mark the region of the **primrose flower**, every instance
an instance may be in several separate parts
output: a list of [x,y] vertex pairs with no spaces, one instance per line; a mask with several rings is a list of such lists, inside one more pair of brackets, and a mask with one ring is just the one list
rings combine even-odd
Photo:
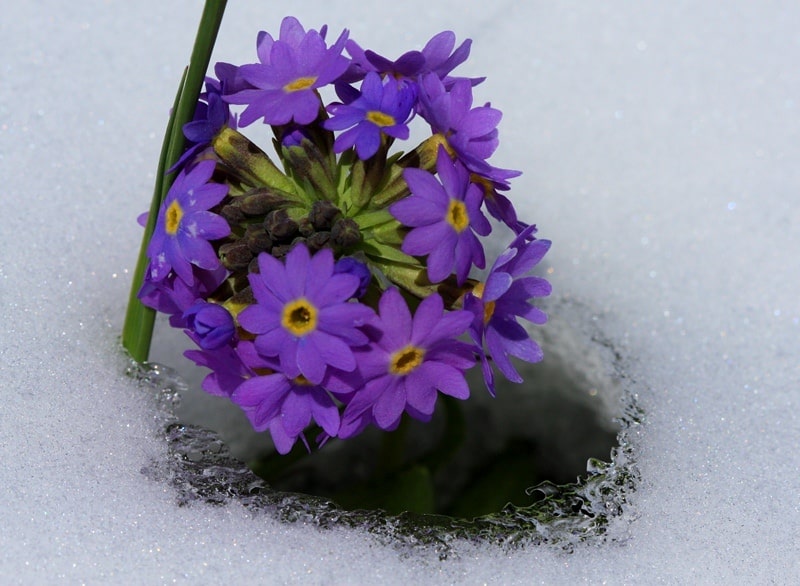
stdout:
[[240,325],[247,331],[256,335],[255,348],[264,357],[279,357],[281,371],[291,378],[302,376],[313,384],[320,384],[330,366],[350,373],[357,367],[352,347],[367,344],[368,338],[359,328],[373,316],[373,310],[357,302],[349,302],[360,286],[360,277],[349,273],[334,273],[334,259],[330,249],[322,249],[311,257],[305,244],[299,243],[285,256],[285,264],[265,253],[258,255],[259,273],[250,273],[249,280],[256,302],[241,312],[238,317]]
[[279,453],[284,454],[290,451],[299,436],[304,440],[303,431],[314,420],[328,437],[336,437],[340,424],[340,413],[330,392],[350,393],[361,384],[359,373],[347,373],[330,368],[320,384],[313,384],[302,375],[288,377],[280,371],[278,361],[274,359],[265,359],[257,355],[252,343],[242,342],[241,346],[250,366],[262,374],[250,378],[240,384],[231,395],[231,401],[242,408],[256,431],[269,430]]
[[239,74],[244,81],[254,87],[224,96],[229,103],[247,105],[240,118],[240,125],[246,126],[263,117],[265,124],[280,125],[293,121],[299,124],[309,124],[317,118],[321,104],[316,90],[334,81],[347,69],[349,60],[341,54],[348,35],[344,30],[332,47],[327,49],[323,35],[313,29],[306,32],[300,23],[294,17],[287,17],[282,21],[279,39],[275,40],[269,33],[264,32],[259,35],[257,52],[260,63],[243,65],[239,69]]
[[188,285],[194,285],[193,265],[206,270],[216,270],[220,265],[220,261],[209,241],[222,238],[230,234],[230,227],[224,219],[208,210],[220,203],[227,193],[229,186],[209,182],[216,166],[214,161],[200,161],[190,170],[181,172],[175,180],[163,203],[148,250],[150,261],[149,278],[153,281],[164,280],[172,269]]
[[151,272],[149,268],[145,274],[144,282],[137,296],[144,305],[170,316],[169,322],[172,327],[186,327],[187,321],[183,314],[190,307],[199,299],[203,299],[213,292],[220,286],[227,276],[227,271],[222,265],[214,270],[204,271],[192,265],[193,279],[193,285],[188,285],[172,271],[167,277],[159,281],[153,281],[150,277]]
[[364,296],[372,278],[372,275],[367,265],[351,257],[343,257],[336,261],[334,268],[334,273],[347,273],[355,275],[359,278],[359,286],[354,295],[355,298],[360,298]]
[[[184,356],[195,362],[199,366],[205,367],[213,371],[204,378],[201,385],[204,391],[215,396],[229,397],[244,381],[255,376],[255,372],[248,364],[253,359],[246,359],[247,344],[240,341],[235,348],[229,344],[210,350],[200,350],[194,349],[185,351]],[[194,332],[188,331],[189,337],[199,345],[199,340]]]
[[460,310],[443,313],[443,299],[436,293],[422,301],[413,317],[404,299],[397,289],[391,288],[384,292],[379,301],[379,316],[370,323],[373,329],[373,344],[358,353],[359,369],[365,381],[364,387],[355,393],[345,409],[339,435],[344,438],[356,435],[372,422],[384,430],[391,430],[397,426],[404,411],[416,419],[428,421],[433,413],[438,391],[459,399],[467,399],[469,391],[463,372],[475,364],[472,346],[454,338],[465,332],[472,320],[472,313]]
[[341,130],[348,129],[337,137],[334,144],[334,151],[339,153],[355,145],[359,158],[365,160],[373,156],[379,148],[383,134],[400,139],[408,139],[409,129],[406,124],[415,101],[415,93],[412,88],[404,87],[391,78],[384,82],[377,73],[369,72],[362,83],[360,96],[347,104],[333,104],[327,108],[333,117],[323,122],[323,127],[329,130]]
[[190,162],[202,151],[208,148],[215,135],[225,126],[235,129],[237,126],[236,117],[231,115],[228,104],[222,98],[222,84],[217,80],[211,77],[206,77],[205,83],[206,91],[201,95],[196,107],[192,122],[186,123],[183,127],[183,133],[188,142],[189,147],[175,164],[170,168],[169,173],[181,168],[188,162]]
[[507,180],[522,174],[518,171],[501,169],[492,167],[491,172],[491,178],[472,173],[471,180],[482,188],[486,209],[491,216],[507,225],[517,235],[527,228],[528,224],[519,220],[515,209],[510,199],[501,192],[510,190],[510,185]]
[[429,123],[434,134],[438,134],[445,138],[448,147],[470,171],[486,176],[491,174],[492,168],[486,161],[494,152],[499,144],[497,126],[502,117],[502,112],[488,105],[472,108],[473,97],[470,81],[465,79],[456,80],[449,91],[436,74],[428,74],[421,79],[419,92],[420,114]]
[[183,317],[186,321],[188,329],[194,333],[198,344],[201,348],[208,350],[216,349],[228,344],[233,338],[235,334],[235,326],[233,318],[229,311],[220,305],[203,301],[199,301],[191,306],[184,312]]
[[[535,267],[550,248],[550,241],[531,239],[536,230],[535,226],[530,226],[521,232],[494,264],[485,282],[479,283],[465,298],[463,306],[475,316],[469,331],[471,337],[478,347],[481,356],[484,377],[491,395],[495,393],[493,372],[489,363],[489,356],[503,375],[510,381],[519,382],[523,380],[510,361],[509,355],[533,363],[542,360],[543,354],[539,345],[531,339],[526,330],[517,321],[517,316],[536,324],[544,324],[548,318],[544,312],[529,303],[532,298],[548,296],[552,290],[549,282],[538,276],[523,276]],[[489,351],[488,356],[483,347],[484,341]]]
[[480,188],[469,181],[469,174],[465,167],[458,162],[451,161],[444,148],[440,146],[437,162],[437,170],[441,183],[431,174],[423,170],[411,168],[404,170],[403,174],[412,195],[393,204],[389,211],[400,223],[413,228],[405,237],[401,251],[411,255],[427,255],[427,269],[430,280],[435,283],[444,280],[454,269],[459,285],[466,280],[471,264],[484,269],[485,259],[483,248],[474,233],[484,236],[491,232],[491,226],[481,211],[482,194]]
[[[383,77],[391,77],[406,82],[415,81],[425,73],[434,73],[449,84],[459,78],[450,78],[449,73],[468,58],[472,39],[466,39],[454,52],[455,42],[455,34],[451,31],[442,31],[429,40],[421,51],[408,51],[393,61],[370,50],[363,50],[352,38],[346,42],[346,50],[351,55],[352,61],[343,81],[350,83],[363,79],[368,72],[377,72]],[[471,81],[474,86],[485,78],[477,78]]]

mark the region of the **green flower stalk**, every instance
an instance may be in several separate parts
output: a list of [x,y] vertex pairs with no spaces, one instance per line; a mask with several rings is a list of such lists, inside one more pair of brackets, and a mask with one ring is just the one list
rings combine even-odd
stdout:
[[227,0],[207,0],[202,14],[188,68],[181,79],[170,118],[168,122],[157,172],[154,193],[138,259],[133,273],[131,291],[122,334],[122,344],[136,362],[146,362],[148,357],[155,317],[155,310],[142,304],[138,298],[148,261],[146,255],[147,247],[154,229],[158,210],[172,183],[170,176],[165,175],[165,170],[172,168],[183,153],[185,143],[181,128],[194,117],[197,102],[223,16]]

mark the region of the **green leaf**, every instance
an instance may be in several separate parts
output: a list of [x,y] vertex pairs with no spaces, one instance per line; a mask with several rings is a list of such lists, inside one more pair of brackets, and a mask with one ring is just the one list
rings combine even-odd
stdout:
[[165,175],[165,170],[170,168],[178,161],[184,149],[183,125],[192,120],[226,4],[226,0],[207,0],[204,7],[189,64],[181,79],[173,108],[166,130],[158,167],[154,192],[147,224],[144,232],[136,267],[133,274],[128,306],[122,334],[122,343],[133,359],[144,363],[148,358],[156,312],[141,304],[137,296],[142,284],[147,264],[147,248],[154,229],[159,208],[174,179]]

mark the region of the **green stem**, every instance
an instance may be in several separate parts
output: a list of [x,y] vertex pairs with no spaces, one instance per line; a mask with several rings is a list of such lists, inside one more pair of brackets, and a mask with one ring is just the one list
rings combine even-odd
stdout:
[[153,198],[151,202],[149,215],[132,280],[131,290],[122,335],[122,343],[133,359],[144,363],[148,358],[155,317],[155,311],[142,305],[137,296],[142,284],[148,262],[146,251],[154,229],[159,208],[174,179],[165,175],[165,171],[175,164],[183,152],[185,143],[182,131],[184,124],[192,120],[198,99],[205,77],[227,0],[207,0],[204,7],[189,64],[181,80],[166,131],[159,162]]

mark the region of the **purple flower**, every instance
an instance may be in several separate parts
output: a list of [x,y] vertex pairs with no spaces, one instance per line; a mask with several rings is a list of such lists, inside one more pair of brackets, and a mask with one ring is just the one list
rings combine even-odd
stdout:
[[189,161],[209,146],[216,134],[225,126],[235,129],[237,125],[236,118],[230,114],[229,106],[222,98],[222,84],[214,78],[207,77],[205,82],[206,90],[199,98],[192,121],[183,125],[183,133],[188,142],[187,149],[176,163],[167,172],[172,172],[181,168]]
[[[230,344],[222,346],[213,350],[188,350],[184,352],[184,356],[194,361],[197,365],[209,368],[212,372],[205,377],[201,385],[204,390],[210,394],[217,396],[230,397],[237,387],[250,378],[255,376],[255,371],[247,364],[253,360],[247,357],[256,353],[253,350],[249,354],[247,342],[239,342],[235,348]],[[194,333],[188,332],[189,337],[197,343],[197,338]]]
[[239,323],[246,331],[256,334],[255,347],[265,357],[279,357],[281,369],[290,379],[302,375],[313,384],[320,384],[329,366],[348,372],[355,370],[356,362],[351,347],[366,344],[369,340],[359,327],[374,314],[370,308],[359,303],[349,301],[361,284],[358,276],[346,273],[334,274],[334,261],[331,249],[323,249],[311,257],[306,246],[300,242],[285,256],[285,264],[263,252],[258,258],[259,274],[249,274],[250,283],[257,303],[246,308],[239,316]]
[[183,313],[183,317],[186,321],[188,329],[195,334],[195,339],[199,346],[206,350],[213,350],[228,344],[233,339],[236,329],[232,315],[225,308],[220,305],[203,301],[197,301]]
[[196,300],[205,298],[219,287],[228,275],[227,270],[221,265],[216,269],[211,271],[201,270],[196,267],[192,266],[194,277],[192,286],[188,285],[173,272],[160,281],[153,281],[150,276],[152,270],[148,267],[138,297],[144,305],[171,316],[169,320],[172,327],[186,327],[187,322],[183,314]]
[[406,236],[402,245],[403,252],[414,256],[428,255],[427,264],[428,276],[432,282],[442,281],[455,270],[459,285],[465,281],[472,263],[479,268],[485,267],[485,258],[482,246],[473,232],[483,236],[490,234],[491,226],[480,210],[482,196],[480,188],[469,181],[469,173],[461,163],[452,161],[441,146],[436,164],[441,183],[431,174],[423,170],[411,168],[404,170],[403,175],[411,192],[410,196],[392,205],[389,210],[394,217],[405,225],[413,228]]
[[[425,73],[435,73],[449,85],[456,79],[448,77],[449,73],[468,58],[470,52],[471,40],[467,38],[454,52],[455,34],[451,31],[444,31],[431,38],[421,51],[409,51],[392,61],[372,51],[363,49],[353,40],[347,40],[346,49],[352,58],[350,66],[342,81],[350,83],[363,79],[368,72],[377,72],[383,77],[392,77],[399,80],[415,81]],[[484,78],[478,78],[469,81],[474,85],[481,82]]]
[[374,329],[374,343],[359,351],[359,368],[366,382],[363,388],[354,393],[344,412],[339,434],[343,438],[352,437],[372,423],[385,430],[391,430],[397,426],[404,411],[415,418],[428,422],[433,413],[438,391],[459,399],[466,399],[469,395],[469,388],[464,378],[464,371],[476,363],[471,345],[453,339],[465,332],[472,320],[472,313],[460,310],[443,313],[443,300],[437,293],[422,300],[413,318],[404,299],[397,289],[392,288],[383,293],[379,303],[380,315],[370,324]]
[[[465,298],[464,307],[475,315],[470,330],[470,336],[477,345],[481,356],[484,377],[491,395],[495,394],[494,377],[489,362],[489,354],[500,371],[508,380],[519,383],[523,380],[510,361],[509,355],[534,364],[544,357],[538,344],[531,339],[526,331],[517,321],[517,316],[536,324],[544,324],[547,319],[546,314],[528,302],[533,298],[548,296],[552,290],[549,282],[538,276],[523,276],[536,266],[550,247],[551,241],[532,239],[536,230],[535,226],[529,226],[518,235],[507,250],[496,260],[485,282],[477,285]],[[483,347],[484,341],[489,351],[488,356]]]
[[[298,438],[313,420],[322,428],[327,437],[337,436],[340,423],[340,417],[337,405],[329,392],[349,393],[362,383],[358,373],[344,373],[331,368],[319,384],[313,384],[301,375],[291,378],[278,371],[277,361],[262,359],[258,363],[260,372],[273,370],[273,372],[250,378],[239,385],[231,396],[231,400],[242,408],[256,431],[269,430],[277,450],[282,454],[288,453]],[[245,342],[241,344],[246,349],[253,346]]]
[[353,297],[359,298],[363,297],[372,279],[372,275],[367,265],[351,257],[343,257],[336,261],[334,268],[334,274],[347,273],[355,275],[359,278],[359,286]]
[[224,219],[208,210],[220,203],[227,193],[228,186],[209,182],[215,168],[215,161],[201,161],[190,170],[181,172],[175,180],[164,201],[148,248],[150,263],[149,279],[153,281],[164,280],[172,269],[189,287],[195,283],[192,265],[208,270],[216,270],[221,263],[209,241],[222,238],[230,234],[230,227]]
[[526,229],[528,224],[519,220],[512,202],[500,192],[511,189],[507,180],[522,174],[518,171],[508,170],[492,167],[490,178],[473,173],[470,179],[482,188],[486,209],[491,216],[504,223],[517,234]]
[[469,80],[456,80],[448,91],[437,75],[430,74],[421,79],[419,96],[420,106],[420,115],[429,122],[433,133],[443,135],[449,148],[469,170],[485,176],[491,175],[492,168],[486,161],[494,152],[499,144],[497,126],[502,117],[502,112],[487,105],[480,107],[472,108],[472,90]]
[[243,89],[224,97],[229,103],[248,105],[240,117],[240,125],[246,126],[263,117],[266,124],[281,125],[294,121],[299,124],[308,124],[316,120],[321,103],[316,90],[336,80],[347,68],[349,60],[341,54],[348,34],[345,29],[333,46],[327,49],[323,35],[313,29],[306,32],[300,23],[294,17],[287,17],[282,21],[279,39],[275,40],[267,33],[260,33],[257,48],[257,52],[260,63],[244,65],[239,68],[240,77],[254,89]]
[[334,116],[323,123],[323,127],[329,130],[347,130],[336,138],[333,151],[339,153],[355,145],[359,158],[365,160],[374,155],[380,146],[382,134],[401,139],[408,139],[409,129],[406,124],[415,101],[415,91],[411,88],[402,86],[392,78],[382,81],[377,73],[369,72],[363,81],[359,97],[347,104],[332,104],[328,109]]

